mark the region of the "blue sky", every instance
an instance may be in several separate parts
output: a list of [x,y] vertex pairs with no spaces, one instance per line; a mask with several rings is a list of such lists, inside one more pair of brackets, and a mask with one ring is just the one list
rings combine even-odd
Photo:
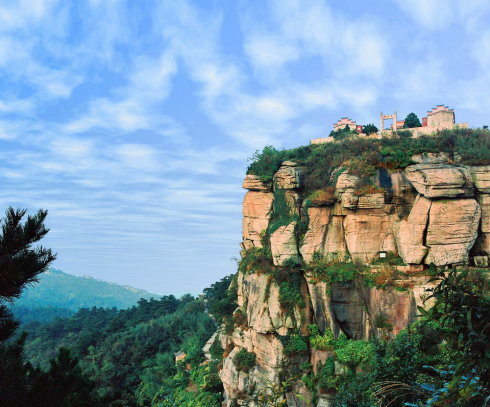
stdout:
[[235,271],[241,233],[241,182],[249,155],[268,144],[283,148],[306,144],[312,138],[326,136],[337,119],[347,114],[359,123],[378,122],[379,112],[397,112],[402,118],[413,110],[420,116],[440,102],[456,109],[456,119],[476,127],[490,123],[490,3],[486,0],[260,1],[42,0],[0,2],[0,207],[48,208],[50,232],[44,243],[59,253],[55,267],[76,275],[86,275],[143,288],[156,293],[196,293],[221,277]]

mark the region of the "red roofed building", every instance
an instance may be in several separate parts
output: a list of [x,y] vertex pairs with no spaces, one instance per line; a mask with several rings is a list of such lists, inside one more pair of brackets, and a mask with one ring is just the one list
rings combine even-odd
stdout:
[[339,130],[343,130],[347,125],[351,130],[356,130],[357,127],[356,122],[351,119],[347,117],[342,117],[342,118],[337,121],[337,122],[333,124],[333,128],[335,131]]

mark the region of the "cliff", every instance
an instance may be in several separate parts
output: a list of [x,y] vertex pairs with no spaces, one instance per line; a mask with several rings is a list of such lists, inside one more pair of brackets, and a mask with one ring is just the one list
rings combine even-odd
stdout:
[[[314,191],[305,189],[305,174],[312,170],[292,161],[283,161],[270,180],[251,174],[246,175],[244,182],[242,257],[233,287],[237,294],[237,307],[231,319],[223,325],[212,340],[220,343],[224,351],[220,375],[225,391],[225,406],[259,406],[258,400],[273,396],[276,390],[287,391],[287,406],[328,405],[331,393],[327,385],[304,381],[306,369],[316,374],[334,354],[328,338],[359,340],[392,337],[416,319],[418,306],[428,307],[424,300],[429,267],[454,267],[460,265],[488,266],[490,244],[490,165],[463,165],[457,155],[442,152],[411,155],[408,166],[399,169],[375,168],[364,175],[347,164],[333,168],[325,185]],[[342,374],[342,361],[337,358],[334,365],[335,374]]]

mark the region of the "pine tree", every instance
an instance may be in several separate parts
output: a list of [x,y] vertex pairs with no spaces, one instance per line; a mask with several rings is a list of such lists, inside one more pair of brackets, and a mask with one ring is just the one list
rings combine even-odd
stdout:
[[5,218],[0,221],[1,226],[0,241],[0,342],[9,338],[14,332],[18,324],[4,303],[19,297],[23,289],[27,285],[37,281],[38,275],[46,270],[50,264],[56,257],[52,251],[41,246],[32,247],[50,231],[43,225],[48,211],[40,210],[34,215],[29,215],[23,224],[22,220],[28,211],[24,209],[14,209],[10,207],[6,212]]
[[413,113],[408,114],[405,119],[403,128],[409,128],[420,127],[422,126],[420,121],[418,117],[415,113],[411,112]]

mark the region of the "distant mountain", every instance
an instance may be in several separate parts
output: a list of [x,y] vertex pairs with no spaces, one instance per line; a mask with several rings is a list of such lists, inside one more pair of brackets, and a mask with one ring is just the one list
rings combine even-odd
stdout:
[[20,298],[16,300],[12,307],[15,314],[25,322],[29,320],[48,320],[58,316],[67,316],[80,308],[86,308],[95,306],[109,308],[115,307],[120,309],[135,306],[140,298],[159,298],[160,296],[146,291],[103,281],[86,276],[80,277],[71,275],[55,269],[51,269],[39,276],[39,281],[26,289]]

